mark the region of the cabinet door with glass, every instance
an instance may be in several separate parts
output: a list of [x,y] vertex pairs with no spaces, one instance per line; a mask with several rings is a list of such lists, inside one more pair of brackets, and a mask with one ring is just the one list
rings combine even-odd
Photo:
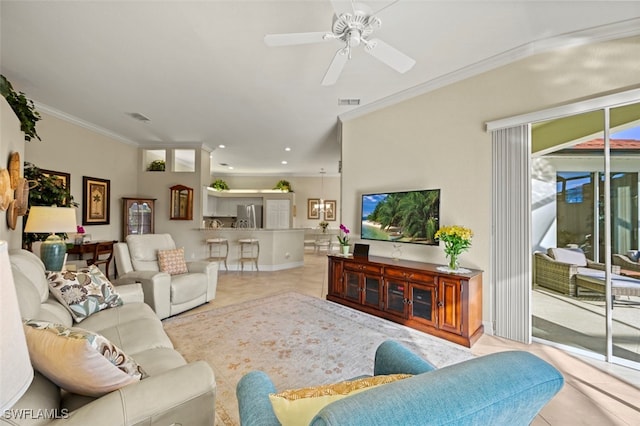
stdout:
[[357,263],[345,262],[344,267],[343,279],[344,287],[344,297],[358,303],[370,306],[377,308],[381,307],[382,272],[380,267],[372,265],[366,265]]
[[154,205],[155,199],[141,198],[123,198],[123,240],[129,235],[154,234],[154,218],[155,212]]

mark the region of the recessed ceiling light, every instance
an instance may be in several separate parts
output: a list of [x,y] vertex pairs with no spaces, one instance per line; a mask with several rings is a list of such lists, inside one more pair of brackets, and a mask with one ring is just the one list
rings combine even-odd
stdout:
[[290,147],[286,147],[283,149],[287,152],[291,151],[291,148]]
[[289,163],[285,160],[284,160],[280,162],[282,163],[281,164],[285,165]]
[[229,166],[228,169],[232,170],[235,168],[233,166]]
[[219,144],[218,147],[219,148],[223,149],[226,148],[226,145],[222,144]]

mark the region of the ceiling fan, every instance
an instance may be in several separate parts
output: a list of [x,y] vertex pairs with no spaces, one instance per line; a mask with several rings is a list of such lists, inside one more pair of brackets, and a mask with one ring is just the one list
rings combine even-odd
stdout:
[[405,73],[413,67],[415,60],[379,39],[371,37],[375,31],[381,27],[381,21],[376,15],[400,0],[395,0],[374,13],[367,5],[360,3],[331,0],[335,12],[333,20],[332,32],[309,32],[301,33],[269,34],[264,37],[265,42],[269,47],[317,43],[326,41],[339,40],[346,44],[337,51],[322,81],[322,85],[327,86],[335,84],[347,62],[351,57],[353,49],[363,44],[366,52],[400,73]]

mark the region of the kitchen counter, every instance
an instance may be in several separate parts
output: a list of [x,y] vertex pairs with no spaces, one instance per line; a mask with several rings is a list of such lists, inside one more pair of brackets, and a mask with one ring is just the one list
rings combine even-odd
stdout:
[[[229,248],[227,263],[229,270],[240,270],[239,258],[240,253],[239,239],[258,239],[260,247],[258,266],[260,271],[273,271],[300,267],[304,265],[304,229],[267,229],[229,228],[200,228],[204,235],[204,239],[223,238],[228,240]],[[245,271],[251,270],[252,266],[245,262]],[[225,267],[221,265],[222,271]]]

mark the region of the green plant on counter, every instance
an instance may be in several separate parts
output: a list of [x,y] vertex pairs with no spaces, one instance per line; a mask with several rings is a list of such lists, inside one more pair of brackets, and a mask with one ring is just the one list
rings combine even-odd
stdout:
[[34,138],[41,140],[36,131],[36,122],[42,118],[36,110],[33,101],[27,98],[23,92],[15,92],[10,82],[2,75],[0,75],[0,93],[7,101],[20,121],[20,129],[24,132],[26,141],[29,141]]
[[147,170],[148,171],[165,171],[166,165],[165,161],[163,160],[154,160],[148,165]]
[[279,180],[276,185],[273,189],[277,189],[281,190],[285,192],[294,192],[290,183],[286,180]]
[[224,180],[220,179],[216,179],[215,181],[211,183],[210,187],[218,191],[229,190],[229,186],[228,185]]

